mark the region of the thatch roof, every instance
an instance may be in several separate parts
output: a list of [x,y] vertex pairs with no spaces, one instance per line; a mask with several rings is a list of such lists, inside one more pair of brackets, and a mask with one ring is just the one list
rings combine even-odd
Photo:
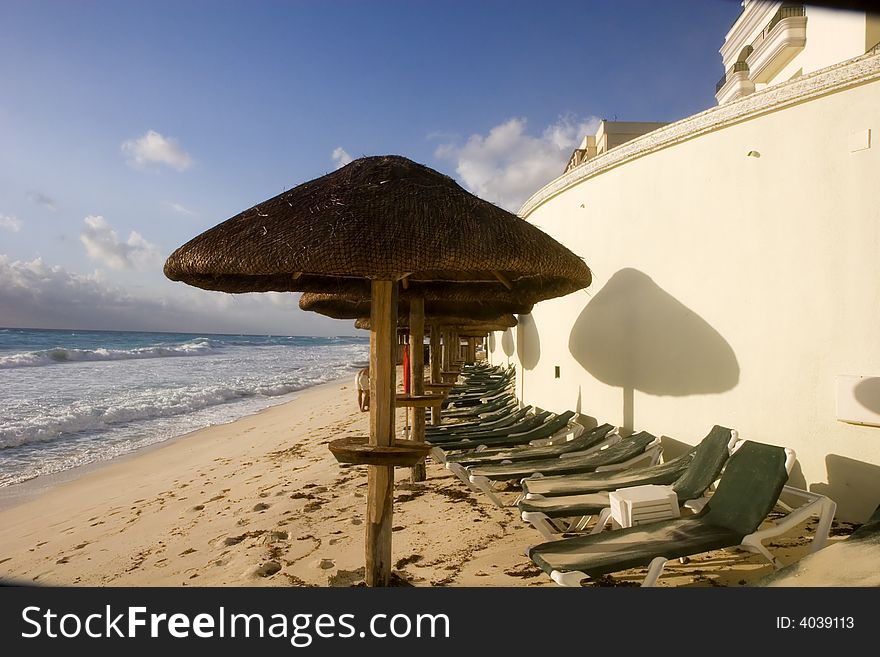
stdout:
[[[452,330],[462,335],[468,334],[483,335],[488,332],[497,331],[504,331],[517,325],[517,319],[512,315],[504,315],[492,320],[487,321],[462,318],[444,318],[444,321],[438,322],[438,328],[444,330]],[[354,326],[358,329],[368,330],[372,327],[370,317],[361,317],[356,320]],[[398,329],[408,327],[408,318],[399,318],[398,323]],[[430,332],[430,326],[426,324],[426,332]]]
[[[516,326],[516,321],[512,314],[526,314],[532,311],[532,304],[519,304],[500,301],[455,302],[443,300],[427,300],[424,305],[424,313],[427,322],[440,317],[448,322],[458,319],[464,322],[475,320],[483,321],[496,319],[502,316],[509,316],[514,322],[509,326]],[[349,319],[366,318],[370,316],[370,298],[359,299],[324,293],[306,293],[302,294],[299,303],[300,309],[317,313],[337,319]],[[401,320],[407,320],[409,315],[409,301],[403,298],[398,305],[398,315]]]
[[453,179],[398,155],[361,158],[331,173],[305,183],[246,210],[189,241],[169,256],[164,269],[166,276],[202,288],[237,293],[261,291],[314,291],[369,296],[369,280],[395,280],[408,275],[408,290],[401,290],[401,297],[419,293],[429,300],[490,300],[529,303],[567,294],[590,284],[591,271],[579,257],[528,222],[463,190]]

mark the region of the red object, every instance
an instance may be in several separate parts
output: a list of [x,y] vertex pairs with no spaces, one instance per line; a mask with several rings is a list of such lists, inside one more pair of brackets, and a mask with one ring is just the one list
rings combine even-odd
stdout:
[[409,345],[404,343],[403,348],[403,361],[402,365],[403,369],[403,384],[404,394],[409,395],[411,388],[410,363]]

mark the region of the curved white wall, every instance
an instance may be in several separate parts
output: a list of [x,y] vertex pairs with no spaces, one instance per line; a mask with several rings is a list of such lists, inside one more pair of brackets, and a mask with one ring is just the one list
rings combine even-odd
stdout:
[[[557,179],[524,206],[527,218],[587,260],[595,275],[591,289],[543,303],[505,340],[500,333],[490,342],[492,362],[519,363],[518,391],[526,402],[553,410],[578,409],[601,420],[654,432],[693,445],[716,423],[737,429],[744,438],[794,447],[800,460],[791,482],[831,495],[839,503],[839,518],[863,521],[880,502],[880,428],[848,424],[836,420],[836,375],[880,373],[880,80],[875,76],[805,101],[776,103],[786,93],[771,89],[750,96],[754,112],[717,130],[702,128],[695,138],[680,137],[656,150],[650,135],[629,144],[630,158],[608,169],[593,160],[591,174],[578,181],[570,173],[564,190]],[[705,125],[726,111],[723,106],[697,116]],[[852,151],[870,129],[871,148]]]

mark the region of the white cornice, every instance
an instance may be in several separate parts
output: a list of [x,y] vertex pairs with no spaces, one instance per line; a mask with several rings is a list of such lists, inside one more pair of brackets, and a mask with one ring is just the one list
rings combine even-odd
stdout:
[[726,70],[743,48],[751,43],[757,32],[764,28],[783,2],[777,2],[765,0],[752,0],[745,8],[726,36],[725,41],[719,51]]
[[627,162],[707,133],[818,97],[856,86],[880,80],[880,54],[867,54],[860,57],[837,64],[790,81],[770,86],[760,91],[680,120],[629,141],[583,163],[547,184],[525,201],[518,213],[521,217],[526,217],[544,202],[579,183]]

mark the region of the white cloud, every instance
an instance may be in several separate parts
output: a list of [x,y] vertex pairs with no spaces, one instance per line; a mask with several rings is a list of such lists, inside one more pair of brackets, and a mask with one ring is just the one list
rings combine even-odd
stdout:
[[351,322],[342,322],[296,309],[297,294],[261,294],[229,295],[217,292],[209,292],[166,281],[154,292],[125,290],[104,279],[100,273],[80,274],[68,271],[61,267],[48,265],[39,258],[29,261],[11,261],[6,255],[0,255],[0,314],[6,326],[42,328],[89,328],[113,330],[145,330],[178,332],[257,333],[315,335],[352,335],[356,333]]
[[55,200],[48,196],[40,192],[31,190],[27,192],[27,198],[37,205],[41,205],[54,212],[57,208],[57,204]]
[[121,148],[128,158],[129,165],[140,168],[153,163],[164,164],[180,171],[188,169],[192,163],[192,158],[177,142],[174,138],[167,138],[153,130],[148,130],[141,138],[124,141]]
[[563,116],[555,123],[546,127],[538,137],[526,133],[526,119],[513,118],[492,128],[486,136],[474,134],[462,145],[451,143],[439,145],[435,152],[436,157],[453,161],[458,175],[466,188],[478,196],[515,212],[528,197],[549,181],[561,175],[572,151],[587,134],[594,134],[599,124],[599,118],[576,119],[571,116]]
[[333,150],[331,156],[332,160],[336,163],[337,168],[340,168],[348,164],[354,160],[342,147],[338,147]]
[[0,228],[9,230],[13,232],[17,232],[20,230],[22,223],[17,217],[0,214]]
[[84,245],[89,256],[94,259],[113,269],[131,269],[158,262],[162,259],[156,246],[147,241],[137,231],[132,231],[125,242],[120,241],[118,235],[101,215],[89,215],[84,219],[85,227],[80,235],[80,239]]
[[165,205],[175,212],[182,215],[189,216],[195,216],[198,214],[196,212],[186,207],[181,204],[172,202],[166,202]]

